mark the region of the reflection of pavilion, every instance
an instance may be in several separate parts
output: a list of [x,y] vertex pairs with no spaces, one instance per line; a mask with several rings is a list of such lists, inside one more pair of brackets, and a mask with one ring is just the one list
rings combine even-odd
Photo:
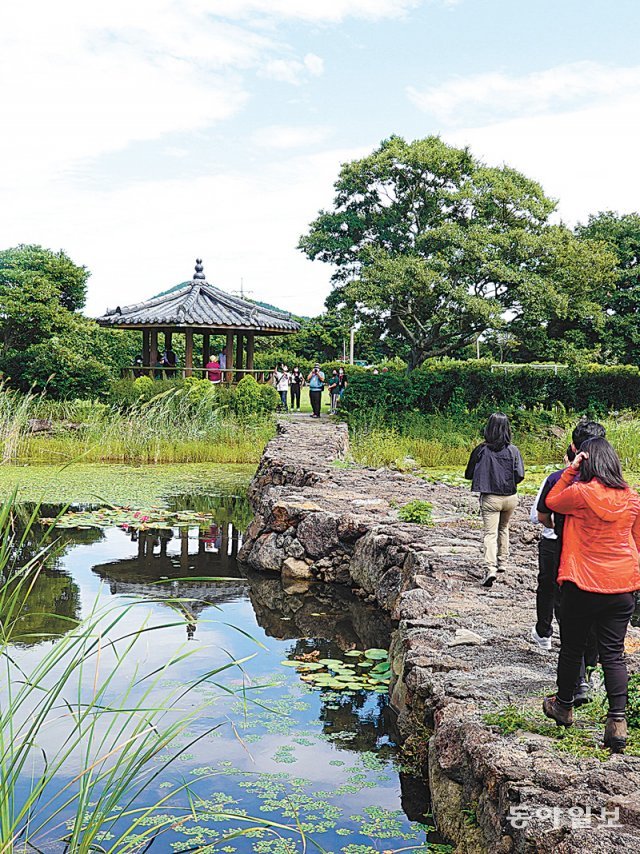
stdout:
[[193,636],[196,618],[206,607],[233,601],[245,593],[246,581],[237,567],[236,557],[240,542],[240,534],[229,524],[211,526],[204,532],[197,528],[180,528],[178,532],[154,530],[130,532],[131,541],[137,543],[137,556],[94,566],[92,571],[109,584],[111,593],[138,596],[157,600],[185,599],[182,609],[193,624],[187,635]]

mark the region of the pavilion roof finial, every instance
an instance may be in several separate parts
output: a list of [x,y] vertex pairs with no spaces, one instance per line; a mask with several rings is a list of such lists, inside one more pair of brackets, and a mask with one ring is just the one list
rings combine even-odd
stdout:
[[201,258],[196,259],[195,272],[193,276],[193,280],[197,280],[206,281],[206,277],[204,273],[203,263]]

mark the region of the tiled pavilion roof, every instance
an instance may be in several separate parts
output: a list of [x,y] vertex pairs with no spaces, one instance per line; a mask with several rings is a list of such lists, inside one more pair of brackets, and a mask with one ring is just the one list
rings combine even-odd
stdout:
[[121,328],[145,328],[150,327],[197,328],[223,330],[234,329],[260,333],[293,333],[299,330],[299,324],[287,314],[260,306],[254,303],[226,293],[207,282],[203,270],[202,262],[199,258],[196,263],[196,271],[192,280],[150,300],[110,310],[96,320],[100,325]]

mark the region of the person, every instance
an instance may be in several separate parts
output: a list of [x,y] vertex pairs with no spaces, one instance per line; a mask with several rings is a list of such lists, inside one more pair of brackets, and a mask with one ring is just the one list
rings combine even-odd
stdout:
[[344,368],[340,367],[338,371],[339,381],[339,398],[341,399],[345,392],[348,385],[348,381]]
[[307,377],[307,381],[309,384],[309,396],[313,412],[311,417],[320,418],[322,397],[322,393],[324,389],[325,375],[321,370],[319,364],[315,364],[312,370]]
[[208,380],[213,383],[218,384],[220,383],[222,377],[220,364],[218,360],[215,356],[211,356],[206,366]]
[[300,405],[301,389],[304,384],[304,378],[299,367],[295,367],[291,373],[290,380],[291,410],[295,409],[300,410]]
[[545,715],[565,727],[573,725],[573,691],[585,651],[589,629],[595,627],[609,706],[604,739],[605,746],[617,753],[624,752],[627,738],[626,710],[628,677],[624,656],[624,640],[635,605],[634,592],[640,589],[640,574],[638,548],[640,544],[640,497],[623,479],[619,457],[605,438],[594,438],[584,442],[571,465],[565,469],[548,494],[546,502],[552,512],[564,514],[563,545],[558,576],[561,592],[562,635],[557,672],[557,694],[543,699],[543,710]]
[[163,353],[157,355],[154,367],[154,379],[164,379],[165,358],[165,354]]
[[175,376],[178,361],[177,356],[175,352],[171,347],[165,350],[164,356],[165,372],[166,376],[171,377]]
[[509,521],[518,504],[517,485],[524,479],[524,465],[519,449],[513,445],[508,417],[501,413],[492,413],[484,429],[484,441],[472,451],[465,473],[465,478],[472,481],[471,490],[480,493],[480,506],[484,531],[483,552],[485,567],[483,585],[490,588],[497,577],[497,571],[504,571],[509,555]]
[[281,408],[284,412],[288,412],[288,396],[290,381],[290,376],[287,364],[282,364],[277,367],[275,373],[276,390],[278,391],[281,399]]
[[[563,470],[559,470],[549,475],[543,482],[531,510],[531,519],[543,525],[542,535],[538,545],[538,564],[539,568],[536,595],[536,624],[532,627],[530,637],[542,650],[550,651],[553,633],[553,619],[554,613],[561,630],[560,593],[557,577],[562,547],[562,535],[564,524],[564,516],[560,513],[552,513],[546,502],[546,498],[554,484],[559,480]],[[588,671],[594,669],[597,663],[597,641],[593,630],[589,635],[588,643],[574,697],[576,707],[589,701],[591,688],[588,678]],[[582,419],[572,431],[572,440],[566,452],[566,464],[572,462],[584,442],[592,438],[605,438],[605,428],[597,422]]]
[[334,415],[337,411],[337,407],[339,399],[339,378],[337,369],[333,369],[332,374],[328,382],[328,389],[330,397],[330,413]]
[[137,353],[133,361],[133,375],[135,379],[143,375],[143,370],[144,363],[143,356],[141,353]]

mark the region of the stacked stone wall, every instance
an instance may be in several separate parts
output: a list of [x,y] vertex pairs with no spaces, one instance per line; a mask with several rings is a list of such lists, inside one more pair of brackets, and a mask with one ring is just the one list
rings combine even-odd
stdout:
[[[543,695],[553,689],[556,654],[542,654],[528,638],[534,615],[537,535],[529,523],[527,502],[523,500],[512,524],[512,561],[493,588],[481,587],[480,528],[477,500],[466,491],[387,469],[366,469],[349,464],[348,433],[344,424],[300,420],[280,422],[277,436],[267,447],[250,490],[255,516],[246,534],[240,558],[255,569],[281,573],[285,576],[347,584],[392,616],[396,624],[391,649],[393,675],[390,697],[399,717],[399,730],[406,739],[427,732],[431,734],[422,769],[430,784],[432,808],[440,830],[456,843],[458,852],[569,854],[580,852],[640,852],[640,757],[615,756],[603,761],[562,753],[554,740],[522,731],[507,737],[484,722],[486,713],[509,706],[539,705]],[[398,508],[415,499],[433,504],[433,525],[404,524],[398,517]],[[588,827],[572,826],[569,808],[590,808],[592,819]],[[613,827],[599,820],[603,809],[620,818]],[[525,826],[514,826],[508,816],[517,814],[529,817]],[[629,663],[637,669],[637,655]]]

